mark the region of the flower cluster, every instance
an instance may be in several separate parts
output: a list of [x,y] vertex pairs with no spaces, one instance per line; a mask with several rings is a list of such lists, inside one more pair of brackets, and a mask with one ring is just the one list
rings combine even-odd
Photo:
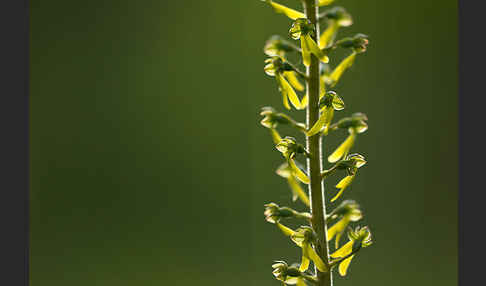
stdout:
[[[329,200],[331,205],[337,201],[356,178],[359,169],[367,163],[363,155],[351,152],[356,142],[357,137],[368,129],[367,116],[360,112],[334,121],[335,110],[342,112],[345,108],[344,98],[332,89],[339,83],[345,72],[351,68],[359,55],[366,52],[369,42],[369,37],[361,33],[336,40],[340,30],[353,24],[352,16],[343,7],[335,6],[318,13],[319,7],[331,5],[335,0],[301,0],[306,11],[302,12],[285,6],[272,0],[261,0],[277,13],[285,15],[292,20],[288,33],[290,39],[277,35],[271,36],[265,43],[263,51],[267,57],[264,62],[264,72],[275,79],[282,98],[283,106],[288,110],[307,110],[307,123],[301,123],[271,107],[262,107],[260,114],[263,117],[260,124],[270,131],[275,147],[283,156],[283,161],[276,171],[278,175],[286,180],[292,195],[292,201],[301,201],[310,211],[300,211],[271,202],[264,205],[265,220],[274,225],[286,236],[301,249],[301,262],[289,265],[284,261],[277,261],[272,265],[274,277],[285,285],[330,285],[330,281],[324,283],[321,273],[327,273],[326,279],[332,279],[332,272],[335,267],[341,276],[346,275],[352,258],[362,249],[372,244],[371,235],[368,227],[350,226],[363,218],[363,213],[358,203],[353,200],[345,199],[327,214],[323,203],[326,199],[325,195],[334,192],[321,190],[321,199],[313,196],[318,193],[310,191],[332,175],[345,173],[336,185],[335,194]],[[327,158],[330,168],[316,171],[321,164],[320,145],[310,145],[310,138],[320,138],[345,129],[348,135]],[[294,128],[306,137],[306,147],[293,136],[281,136],[277,129],[283,124]],[[338,49],[345,50],[347,54],[342,60],[333,62],[333,52]],[[288,220],[294,219],[304,223],[295,229],[283,224]],[[340,245],[347,231],[348,240],[344,245]],[[310,6],[316,13],[312,17],[308,17]],[[318,25],[325,25],[322,34]],[[314,119],[309,119],[310,112],[314,112]],[[307,164],[300,163],[298,158],[303,158]],[[308,186],[309,192],[303,187]],[[320,221],[324,223],[315,225]]]

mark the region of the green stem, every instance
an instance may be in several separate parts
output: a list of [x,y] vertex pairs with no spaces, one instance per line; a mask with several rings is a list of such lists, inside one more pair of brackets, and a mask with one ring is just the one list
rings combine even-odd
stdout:
[[[322,160],[321,147],[322,143],[319,133],[310,137],[306,136],[306,141],[307,149],[310,154],[308,160],[308,172],[310,180],[309,187],[312,219],[311,224],[318,237],[318,242],[316,245],[316,251],[328,267],[329,263],[329,249],[327,239],[326,213],[324,195],[324,185],[321,179]],[[319,108],[320,76],[320,66],[319,59],[312,55],[310,66],[306,68],[307,76],[308,77],[307,86],[308,95],[309,99],[306,111],[306,122],[307,126],[313,126],[319,118]],[[304,0],[304,10],[307,17],[315,27],[315,33],[313,38],[317,43],[320,35],[319,26],[317,22],[318,12],[317,0]],[[325,273],[319,272],[316,268],[317,278],[318,280],[316,285],[321,286],[332,286],[332,275],[331,270]]]

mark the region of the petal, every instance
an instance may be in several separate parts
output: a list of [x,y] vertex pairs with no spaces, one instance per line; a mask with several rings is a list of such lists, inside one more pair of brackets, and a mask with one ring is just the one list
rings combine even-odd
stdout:
[[320,79],[320,92],[319,101],[326,93],[326,87],[324,79],[324,76],[321,76]]
[[297,279],[297,281],[296,286],[307,286],[307,284],[302,280],[304,279]]
[[273,8],[276,13],[282,13],[286,15],[288,17],[293,20],[295,20],[299,18],[306,18],[305,14],[303,13],[287,7],[283,5],[276,3],[272,1],[267,1]]
[[356,133],[351,133],[341,145],[328,157],[328,161],[331,163],[335,163],[336,162],[341,158],[347,155],[347,154],[353,145],[356,137]]
[[289,275],[285,281],[284,285],[296,285],[300,279],[299,277],[291,277]]
[[305,205],[310,206],[310,202],[308,197],[304,190],[301,187],[299,183],[295,178],[295,177],[292,176],[288,178],[288,183],[295,197],[299,197],[300,199]]
[[309,34],[307,34],[304,36],[304,40],[306,43],[306,45],[311,53],[315,55],[319,60],[325,63],[327,63],[329,62],[329,58],[327,56],[318,46],[315,41],[311,38]]
[[303,254],[305,253],[306,256],[313,261],[315,265],[320,272],[326,272],[327,270],[327,268],[323,261],[311,246],[307,243],[303,245]]
[[296,285],[300,279],[297,277],[287,277],[287,278],[283,284],[284,286],[287,285]]
[[[320,132],[321,128],[322,129],[325,125],[327,130],[329,125],[331,121],[334,113],[334,109],[331,107],[325,106],[322,111],[320,116],[316,123],[313,126],[307,133],[307,136],[312,136]],[[324,133],[327,134],[327,132]]]
[[340,191],[336,194],[337,195],[330,200],[332,202],[333,202],[340,197],[345,189],[350,185],[354,178],[354,175],[349,175],[342,179],[336,186],[338,188],[340,188]]
[[336,35],[339,28],[339,25],[334,20],[330,20],[328,26],[325,31],[321,34],[319,41],[319,47],[322,48],[326,48],[334,39]]
[[288,71],[284,72],[285,77],[287,78],[289,82],[293,87],[299,91],[303,91],[304,89],[304,87],[300,82],[297,77],[295,72],[291,71]]
[[340,258],[345,257],[345,256],[350,254],[352,251],[354,241],[352,240],[350,240],[344,245],[340,248],[330,255],[333,258]]
[[332,240],[335,235],[338,234],[344,230],[345,230],[349,222],[347,219],[342,218],[341,220],[340,220],[328,229],[328,241]]
[[318,6],[324,6],[329,5],[335,1],[333,0],[319,0],[318,2]]
[[301,48],[302,52],[303,64],[306,66],[310,66],[310,63],[311,59],[309,47],[307,46],[307,42],[305,41],[305,37],[301,37]]
[[308,244],[304,244],[302,248],[302,261],[300,266],[299,269],[302,272],[306,271],[308,269],[310,262],[309,258],[305,253],[305,249]]
[[269,129],[273,140],[275,144],[278,144],[282,139],[277,130],[273,128],[271,128]]
[[332,103],[333,108],[336,110],[343,110],[345,106],[344,102],[340,96],[336,94],[333,98]]
[[352,66],[356,57],[357,53],[353,53],[351,55],[342,60],[340,64],[334,69],[329,78],[330,78],[331,83],[331,87],[335,86],[336,84],[339,80],[345,70]]
[[335,249],[338,249],[339,247],[340,239],[342,236],[343,232],[340,232],[336,234],[335,245]]
[[292,87],[287,81],[281,74],[277,74],[279,75],[277,77],[280,82],[280,85],[282,89],[282,92],[285,92],[288,97],[288,98],[292,104],[293,104],[296,109],[302,109],[300,101],[296,93]]
[[308,104],[308,97],[307,92],[302,99],[301,102],[301,106],[302,108],[306,108]]
[[284,234],[284,235],[289,236],[293,235],[295,232],[291,229],[277,222],[276,224]]
[[347,274],[347,270],[349,267],[351,261],[354,256],[355,255],[353,255],[348,258],[344,260],[339,264],[339,268],[338,268],[340,276],[345,276]]
[[309,184],[309,180],[310,181],[307,175],[295,165],[295,163],[293,159],[289,159],[288,161],[289,165],[293,171],[295,176],[302,182],[305,184]]
[[281,80],[279,78],[282,76],[277,76],[277,82],[279,86],[279,90],[282,95],[283,99],[283,104],[286,109],[290,110],[291,108],[288,102],[287,92],[284,88],[281,83]]

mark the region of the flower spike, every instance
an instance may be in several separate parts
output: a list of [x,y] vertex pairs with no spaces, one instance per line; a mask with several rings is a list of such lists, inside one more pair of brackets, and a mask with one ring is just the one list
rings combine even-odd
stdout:
[[[307,210],[300,211],[271,202],[264,205],[264,217],[266,221],[273,224],[286,236],[301,249],[301,259],[298,263],[288,264],[284,261],[275,261],[272,265],[274,277],[284,286],[291,285],[304,286],[333,285],[331,270],[337,267],[341,276],[346,275],[350,262],[359,250],[371,244],[371,236],[367,227],[351,229],[351,224],[362,219],[363,215],[358,204],[351,200],[344,200],[331,212],[327,214],[325,202],[329,200],[328,190],[324,191],[324,181],[340,172],[346,173],[336,185],[335,195],[331,198],[331,202],[336,201],[350,185],[357,175],[359,168],[367,164],[364,156],[351,152],[358,135],[368,129],[366,114],[357,113],[333,123],[335,112],[345,108],[344,100],[332,89],[353,64],[357,55],[366,51],[368,40],[366,35],[362,34],[335,40],[340,28],[349,26],[354,22],[351,16],[343,7],[332,7],[319,14],[319,7],[331,4],[335,0],[300,0],[305,11],[301,12],[270,0],[260,0],[267,4],[277,13],[283,14],[293,20],[288,33],[291,38],[301,43],[297,44],[278,35],[271,36],[265,43],[263,51],[267,58],[264,65],[264,72],[268,75],[274,77],[285,109],[306,110],[305,123],[297,122],[288,115],[278,112],[273,107],[264,107],[261,111],[261,125],[269,130],[276,148],[285,159],[275,172],[281,177],[285,178],[290,189],[293,203],[298,199],[307,206]],[[325,136],[338,129],[347,130],[346,137],[335,150],[326,156],[332,167],[323,170],[322,142],[319,136]],[[306,145],[299,144],[295,138],[290,136],[282,137],[276,129],[281,125],[288,125],[304,133]],[[348,56],[330,67],[329,56],[338,49],[350,50]],[[303,219],[306,224],[294,229],[283,224],[284,220],[291,219]],[[350,229],[348,236],[349,240],[344,245],[340,245],[346,229]],[[329,246],[333,239],[335,252],[330,255]],[[298,159],[305,159],[305,164],[299,163]],[[307,184],[309,188],[304,188],[301,184]],[[321,23],[326,25],[323,30]],[[299,154],[304,156],[297,158]]]

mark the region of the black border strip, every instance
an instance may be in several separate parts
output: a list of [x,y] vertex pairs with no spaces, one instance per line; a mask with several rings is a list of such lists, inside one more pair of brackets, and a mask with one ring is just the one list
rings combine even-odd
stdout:
[[482,102],[485,96],[485,87],[486,79],[484,69],[486,65],[484,42],[485,37],[483,32],[485,19],[482,1],[473,1],[459,0],[459,108],[459,194],[458,198],[459,220],[458,238],[459,242],[458,248],[459,266],[459,285],[483,285],[484,265],[483,260],[486,254],[484,243],[484,212],[486,208],[484,199],[486,188],[484,184],[486,156],[486,142],[484,138],[486,117],[486,105]]
[[2,136],[0,141],[2,145],[0,161],[1,170],[0,203],[0,219],[2,244],[1,245],[0,256],[3,263],[0,272],[0,285],[29,285],[29,199],[29,163],[28,159],[29,145],[29,26],[29,0],[5,0],[0,2],[0,27],[2,58],[0,65],[1,72],[0,99],[0,125]]

